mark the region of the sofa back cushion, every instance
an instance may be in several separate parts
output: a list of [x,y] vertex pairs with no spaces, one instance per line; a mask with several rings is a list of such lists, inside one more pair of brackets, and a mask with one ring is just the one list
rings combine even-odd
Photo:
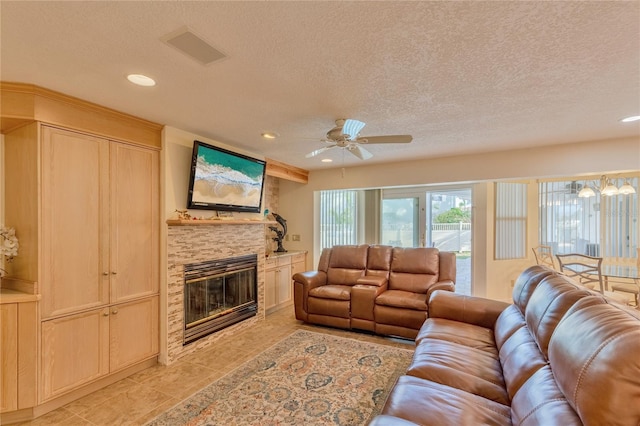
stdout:
[[340,285],[355,285],[358,278],[364,276],[367,263],[368,245],[341,245],[332,247],[328,261],[327,278],[327,284]]
[[525,313],[525,319],[529,330],[545,358],[548,358],[547,350],[549,341],[558,324],[567,311],[574,305],[577,300],[590,295],[589,291],[583,287],[577,285],[565,277],[558,275],[552,275],[546,277],[540,282],[531,296],[527,305]]
[[394,290],[400,290],[426,294],[429,287],[438,281],[439,273],[439,250],[436,248],[404,248],[394,247],[392,253],[391,267],[389,283],[389,289]]
[[528,268],[519,275],[514,284],[513,293],[513,302],[524,315],[526,307],[533,292],[542,279],[550,275],[555,274],[555,271],[545,266],[539,265],[535,265]]
[[369,247],[368,252],[366,276],[380,276],[388,279],[389,275],[393,246],[374,245]]
[[640,424],[640,333],[640,312],[620,306],[605,303],[603,299],[597,296],[591,296],[582,299],[573,306],[558,325],[550,340],[548,350],[550,365],[559,388],[585,425]]
[[503,312],[496,323],[496,344],[499,349],[500,360],[503,367],[503,374],[509,395],[512,399],[523,385],[541,368],[547,365],[547,350],[549,341],[554,330],[562,318],[575,302],[581,298],[589,296],[589,292],[562,276],[553,274],[549,275],[533,274],[537,277],[545,276],[533,287],[530,279],[527,287],[535,289],[531,292],[526,291],[529,295],[524,316],[520,313],[519,308],[513,308],[508,311]]
[[524,315],[525,310],[530,298],[538,284],[546,277],[554,274],[553,270],[543,266],[534,265],[522,272],[518,277],[514,284],[513,297],[514,304],[503,311],[498,318],[494,327],[494,332],[496,344],[499,350],[510,336],[520,328],[526,326]]

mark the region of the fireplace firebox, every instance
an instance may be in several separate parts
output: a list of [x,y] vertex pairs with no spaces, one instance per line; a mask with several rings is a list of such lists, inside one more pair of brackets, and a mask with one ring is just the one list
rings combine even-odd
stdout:
[[257,255],[253,254],[218,260],[188,264],[184,265],[184,346],[198,339],[249,318],[257,315]]

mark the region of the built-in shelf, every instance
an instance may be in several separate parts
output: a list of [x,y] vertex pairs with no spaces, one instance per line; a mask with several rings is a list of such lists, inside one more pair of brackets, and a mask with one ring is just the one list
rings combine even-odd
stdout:
[[165,222],[171,226],[190,226],[213,225],[236,225],[240,224],[245,225],[265,225],[278,224],[274,221],[255,220],[247,219],[248,220],[236,219],[231,220],[225,219],[207,219],[209,220],[201,219],[203,220],[195,219],[188,220],[174,219],[170,219]]

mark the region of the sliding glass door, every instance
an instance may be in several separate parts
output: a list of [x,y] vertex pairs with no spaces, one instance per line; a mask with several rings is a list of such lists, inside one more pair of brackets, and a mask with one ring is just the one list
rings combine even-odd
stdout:
[[382,193],[382,215],[380,244],[404,247],[435,247],[442,251],[452,251],[456,253],[457,276],[456,281],[456,291],[465,294],[471,294],[471,231],[472,193],[470,188],[438,189],[425,188],[385,189]]

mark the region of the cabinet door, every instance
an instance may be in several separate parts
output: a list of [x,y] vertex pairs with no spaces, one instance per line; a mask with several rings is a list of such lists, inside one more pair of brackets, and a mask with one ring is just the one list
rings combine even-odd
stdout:
[[158,152],[115,142],[111,144],[111,172],[110,176],[112,229],[111,230],[111,302],[119,302],[157,293],[159,276],[159,244],[158,240],[159,228],[159,182],[158,178],[159,162]]
[[152,297],[138,301],[112,306],[110,313],[110,371],[113,372],[158,354],[158,297]]
[[288,302],[291,300],[291,291],[292,287],[291,274],[291,265],[287,264],[278,267],[276,279],[277,283],[277,303],[280,304]]
[[42,137],[42,278],[41,286],[43,318],[50,317],[107,304],[109,300],[108,252],[109,204],[108,184],[109,168],[109,141],[81,134],[44,126]]
[[265,284],[264,288],[265,298],[265,310],[268,310],[276,305],[276,272],[275,268],[265,270]]
[[18,308],[16,303],[0,305],[0,346],[2,350],[0,354],[0,366],[1,370],[0,387],[0,412],[12,411],[18,409],[18,384],[17,380],[18,374],[18,320],[17,316]]
[[103,308],[79,314],[42,322],[41,331],[42,345],[41,368],[43,396],[43,402],[109,373],[109,308]]

